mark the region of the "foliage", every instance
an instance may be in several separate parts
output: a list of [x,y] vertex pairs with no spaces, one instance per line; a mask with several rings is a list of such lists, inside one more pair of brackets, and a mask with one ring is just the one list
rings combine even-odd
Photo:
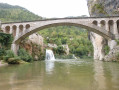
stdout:
[[25,61],[24,63],[22,59],[21,61],[21,57],[15,55],[12,50],[8,50],[7,49],[6,54],[7,55],[3,56],[3,60],[9,64],[16,64],[25,63]]
[[9,61],[9,58],[13,58],[16,57],[12,50],[7,50],[6,53],[5,57],[4,55],[3,58],[4,61],[9,63],[8,59]]
[[5,49],[1,48],[0,48],[0,57],[4,56],[6,54]]
[[105,53],[107,56],[108,52],[109,54],[110,48],[107,44],[104,48]]
[[64,50],[63,45],[62,47],[61,45],[57,47],[57,52],[56,50],[57,54],[64,54],[65,53]]
[[23,60],[27,62],[31,62],[33,60],[32,56],[27,53],[29,52],[25,52],[27,51],[23,49],[19,49],[18,52],[18,56]]
[[15,57],[15,55],[13,51],[11,50],[7,50],[6,53],[7,56],[11,57]]
[[15,55],[12,50],[7,50],[5,56],[3,56],[3,60],[7,62],[8,62],[9,57],[10,58],[14,58],[15,56]]
[[100,12],[98,13],[106,14],[105,9],[104,11],[104,7],[101,3],[99,4],[94,4],[94,6],[92,8],[92,12],[94,13],[96,11]]
[[34,20],[38,20],[42,19],[40,16],[36,15],[35,14],[31,12],[26,9],[19,6],[13,6],[8,4],[2,3],[0,3],[0,19],[2,22],[6,22],[19,21],[25,21]]
[[2,48],[9,49],[12,42],[13,38],[11,34],[7,34],[0,32],[0,43]]
[[44,53],[40,53],[38,60],[45,60],[45,54]]
[[53,48],[54,53],[57,54],[64,54],[64,51],[62,47],[60,46],[63,44],[68,44],[70,51],[71,54],[74,54],[79,57],[83,57],[84,55],[87,56],[90,54],[91,55],[93,55],[93,47],[91,43],[88,39],[88,34],[87,34],[88,32],[86,30],[79,27],[71,26],[59,26],[57,27],[53,27],[45,29],[39,32],[39,34],[40,34],[44,37],[44,41],[46,45],[48,43],[57,44],[58,46],[58,48]]

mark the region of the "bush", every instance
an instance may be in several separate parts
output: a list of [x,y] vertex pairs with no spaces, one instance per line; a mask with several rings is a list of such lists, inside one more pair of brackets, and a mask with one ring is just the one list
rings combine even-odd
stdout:
[[9,57],[10,58],[14,58],[15,56],[12,50],[7,50],[6,52],[6,56],[3,56],[3,60],[7,62],[8,62]]
[[13,41],[13,38],[11,34],[8,34],[0,32],[0,43],[2,48],[6,49],[10,49],[12,41]]
[[1,48],[0,49],[0,56],[4,56],[6,53],[5,54],[5,49]]
[[15,57],[15,55],[13,51],[11,50],[7,50],[6,52],[6,56],[10,57],[12,57],[10,58]]
[[57,55],[58,54],[63,54],[61,55],[65,54],[65,49],[64,51],[63,45],[62,47],[61,45],[57,47],[56,50]]
[[44,53],[40,53],[40,57],[39,55],[38,60],[45,60],[45,54]]
[[109,54],[110,48],[107,44],[104,48],[105,53],[107,56],[108,52]]
[[8,62],[8,59],[12,57],[7,56],[3,56],[3,60],[6,62]]
[[26,53],[26,50],[22,49],[19,49],[18,54],[19,57],[23,60],[27,62],[31,62],[33,60],[32,56],[29,55],[27,51]]

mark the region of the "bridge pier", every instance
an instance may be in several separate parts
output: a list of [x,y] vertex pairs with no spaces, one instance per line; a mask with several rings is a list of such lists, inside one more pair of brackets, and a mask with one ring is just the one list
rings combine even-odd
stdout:
[[16,56],[17,54],[18,49],[19,51],[19,45],[14,43],[11,45],[11,50],[13,51]]
[[111,51],[116,45],[117,47],[117,42],[114,40],[108,40],[108,45],[110,48]]

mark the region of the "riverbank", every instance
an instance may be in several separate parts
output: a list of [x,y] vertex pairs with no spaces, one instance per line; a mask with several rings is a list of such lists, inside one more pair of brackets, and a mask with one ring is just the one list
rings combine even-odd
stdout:
[[0,62],[0,67],[2,66],[9,65],[6,63],[2,63],[1,59]]

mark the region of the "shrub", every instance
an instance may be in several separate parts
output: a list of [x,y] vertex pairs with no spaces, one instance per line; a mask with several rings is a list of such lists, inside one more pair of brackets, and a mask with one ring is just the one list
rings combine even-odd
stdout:
[[7,50],[6,52],[6,56],[10,57],[12,57],[10,58],[15,57],[15,55],[13,51],[11,50]]
[[38,60],[45,60],[45,54],[44,53],[40,53],[39,58],[38,56]]
[[110,48],[107,44],[104,48],[105,53],[107,56],[108,52],[109,54]]
[[7,50],[6,52],[6,56],[3,56],[3,60],[7,62],[8,62],[9,57],[10,58],[14,58],[15,56],[12,50]]
[[64,54],[65,52],[63,46],[59,45],[61,46],[58,46],[56,51],[58,55],[59,54]]
[[3,56],[3,59],[6,63],[10,57],[11,58],[12,57],[7,56]]
[[5,54],[5,49],[1,48],[0,49],[0,56],[6,55]]
[[1,47],[6,49],[10,49],[12,41],[13,41],[13,38],[11,34],[7,34],[0,32],[0,41]]
[[19,49],[18,54],[19,57],[23,60],[27,62],[31,62],[33,60],[32,56],[29,55],[27,51],[23,49]]

